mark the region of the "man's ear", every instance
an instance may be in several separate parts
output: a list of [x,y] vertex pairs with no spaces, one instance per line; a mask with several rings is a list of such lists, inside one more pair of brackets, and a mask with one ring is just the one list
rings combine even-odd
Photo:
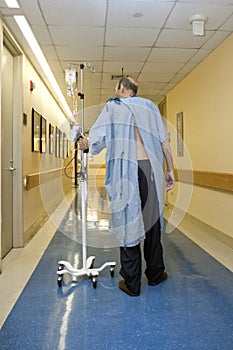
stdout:
[[120,86],[119,90],[121,90],[122,92],[126,89],[125,88],[123,84],[120,84]]

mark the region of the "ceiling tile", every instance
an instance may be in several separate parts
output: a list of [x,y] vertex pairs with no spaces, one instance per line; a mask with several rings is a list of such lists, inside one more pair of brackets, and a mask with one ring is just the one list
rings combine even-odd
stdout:
[[179,82],[182,79],[196,67],[198,63],[191,61],[193,62],[188,62],[176,75],[172,80],[173,81]]
[[75,25],[84,26],[104,26],[105,22],[106,4],[106,0],[95,0],[93,3],[93,0],[80,0],[76,1],[70,0],[40,0],[41,8],[44,14],[44,17],[48,25],[56,25],[71,26]]
[[141,62],[127,62],[123,61],[117,62],[114,61],[110,62],[104,62],[103,69],[104,72],[114,74],[121,74],[122,72],[122,67],[123,69],[123,74],[127,75],[140,71],[142,67],[143,63]]
[[[163,25],[174,3],[173,1],[162,2],[152,1],[141,1],[119,0],[110,0],[109,2],[108,21],[108,25],[111,25],[113,27],[118,27],[122,28],[127,27],[131,27],[138,28],[136,27],[146,28],[150,27],[159,28]],[[135,17],[134,14],[142,14],[142,17]]]
[[103,46],[104,42],[104,28],[98,27],[82,27],[68,26],[70,27],[64,26],[49,26],[49,30],[54,44],[57,45],[78,46],[82,46],[86,47],[91,46]]
[[32,25],[44,25],[44,21],[43,16],[40,9],[38,5],[38,1],[36,0],[30,0],[32,1],[24,0],[20,0],[20,6],[23,10],[27,18],[28,22]]
[[232,32],[233,30],[233,15],[231,15],[223,24],[220,28],[220,30],[224,30]]
[[144,74],[144,73],[139,75],[138,81],[142,81],[153,82],[153,81],[158,82],[169,82],[172,78],[174,75],[174,73],[160,72],[162,73],[158,73]]
[[63,60],[69,60],[71,64],[74,60],[76,61],[80,61],[87,62],[98,59],[102,59],[103,48],[99,47],[86,47],[66,46],[57,46],[57,51],[60,59]]
[[230,4],[232,5],[233,4],[232,0],[179,0],[176,2],[189,3],[209,5],[214,4],[221,5],[219,4],[223,5]]
[[169,91],[178,84],[177,83],[177,82],[181,81],[177,79],[175,82],[173,78],[170,83],[169,81],[168,85],[167,83],[166,86],[164,89],[162,89],[163,92],[166,88],[167,91]]
[[190,60],[188,63],[190,63],[194,62],[195,64],[199,63],[203,60],[210,54],[211,50],[205,49],[200,49]]
[[54,60],[58,58],[54,46],[48,45],[44,45],[42,49],[47,59],[47,60],[51,60],[54,59]]
[[117,80],[113,80],[111,79],[111,75],[109,75],[108,78],[103,80],[101,84],[101,89],[104,90],[109,90],[108,93],[112,95],[113,92],[114,94],[116,84],[118,83],[118,78]]
[[37,40],[38,41],[39,41],[41,45],[52,45],[53,43],[51,39],[50,35],[46,26],[42,25],[33,25],[32,28],[32,30]]
[[97,85],[99,88],[101,83],[102,77],[102,73],[100,73],[96,72],[98,73],[89,74],[90,81],[92,82],[95,87]]
[[49,65],[51,69],[52,69],[55,74],[58,73],[60,73],[62,71],[64,74],[64,70],[61,65],[60,61],[56,60],[48,60]]
[[154,81],[149,84],[146,82],[144,82],[139,79],[138,78],[137,82],[139,86],[139,90],[141,89],[145,91],[145,90],[152,91],[150,90],[156,91],[158,90],[159,91],[165,87],[166,86],[166,82],[154,82]]
[[212,32],[207,32],[206,31],[205,36],[196,36],[192,35],[192,31],[186,30],[164,29],[159,37],[159,38],[156,44],[156,47],[163,47],[184,48],[191,48],[196,49],[200,48],[205,44],[212,34]]
[[202,48],[207,50],[211,50],[218,46],[218,45],[226,39],[229,34],[229,32],[219,31],[215,32],[214,32],[210,39],[204,44]]
[[164,71],[167,73],[174,73],[179,70],[183,67],[184,63],[174,62],[147,62],[144,67],[142,71],[142,73],[160,73],[161,71],[164,72]]
[[106,32],[106,45],[116,46],[120,46],[120,47],[124,46],[129,47],[135,46],[136,47],[140,46],[144,47],[153,45],[159,33],[159,30],[154,28],[124,28],[108,27],[107,31]]
[[187,29],[191,28],[189,21],[190,16],[197,14],[202,14],[208,17],[208,19],[205,26],[207,30],[215,30],[229,17],[233,10],[232,5],[226,5],[222,6],[221,1],[216,3],[210,2],[206,3],[201,1],[202,2],[191,1],[193,2],[178,2],[175,6],[166,24],[166,28]]
[[106,61],[119,61],[130,62],[136,58],[134,57],[137,57],[137,61],[145,61],[151,49],[147,48],[143,48],[139,47],[140,48],[120,47],[107,47],[105,48],[104,59]]
[[148,59],[148,61],[153,62],[185,62],[191,58],[197,51],[197,49],[193,49],[173,48],[153,48]]

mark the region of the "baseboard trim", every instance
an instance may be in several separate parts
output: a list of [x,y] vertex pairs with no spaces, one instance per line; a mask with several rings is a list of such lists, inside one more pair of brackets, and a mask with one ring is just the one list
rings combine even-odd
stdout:
[[24,233],[23,236],[23,244],[24,246],[36,235],[39,230],[45,223],[48,219],[48,215],[46,212],[40,216]]
[[[164,215],[165,219],[169,221],[169,213],[170,213],[174,210],[177,212],[179,216],[184,218],[188,219],[191,224],[206,233],[223,244],[227,247],[233,250],[233,237],[230,236],[223,232],[218,230],[212,226],[189,214],[176,207],[175,210],[174,206],[170,204],[166,204],[166,208],[164,212]],[[182,232],[182,228],[178,227],[181,232]],[[172,221],[171,224],[172,226]]]

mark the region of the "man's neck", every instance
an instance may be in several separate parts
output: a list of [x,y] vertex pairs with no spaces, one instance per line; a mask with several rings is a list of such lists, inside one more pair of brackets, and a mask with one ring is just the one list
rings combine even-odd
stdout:
[[120,97],[124,98],[128,98],[134,96],[129,92],[125,92],[127,93],[122,93]]

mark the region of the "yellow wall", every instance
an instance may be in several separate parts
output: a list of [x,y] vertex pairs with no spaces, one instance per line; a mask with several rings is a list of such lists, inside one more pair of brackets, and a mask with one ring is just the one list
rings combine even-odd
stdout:
[[[49,123],[51,123],[69,136],[70,130],[70,126],[65,116],[43,82],[26,57],[23,55],[23,112],[27,114],[27,125],[23,125],[23,175],[24,179],[28,175],[50,170],[62,168],[68,159],[64,160],[63,157],[59,158],[55,158],[55,153],[50,154],[48,148],[48,141]],[[64,171],[61,171],[55,179],[44,184],[33,188],[28,191],[24,188],[23,195],[23,216],[24,238],[26,240],[36,233],[38,226],[43,218],[51,214],[58,204],[64,199],[67,189],[71,189],[73,181],[64,176]],[[47,120],[47,151],[43,154],[31,151],[32,119],[32,107]],[[29,83],[31,79],[35,86],[34,90],[31,92],[29,88]],[[71,171],[68,172],[72,175]]]
[[[233,100],[232,96],[233,86],[233,33],[199,65],[180,83],[167,95],[167,108],[168,128],[171,133],[171,144],[175,162],[175,166],[179,169],[188,169],[227,173],[233,173]],[[183,210],[221,231],[233,237],[233,198],[230,193],[211,190],[199,187],[192,187],[191,185],[177,184],[176,189],[168,195],[169,202],[176,205]],[[184,138],[186,149],[184,157],[177,157],[175,128],[176,130],[176,114],[182,110],[184,114]],[[187,204],[190,198],[190,205]]]

